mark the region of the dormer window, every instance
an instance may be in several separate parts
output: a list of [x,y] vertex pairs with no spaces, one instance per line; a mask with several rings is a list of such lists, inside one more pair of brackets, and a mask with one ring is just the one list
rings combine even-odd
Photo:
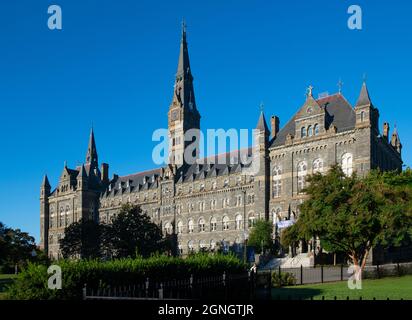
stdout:
[[313,110],[314,109],[310,106],[308,106],[307,111],[307,113],[311,113]]
[[302,127],[301,130],[301,138],[305,138],[306,136],[306,127]]

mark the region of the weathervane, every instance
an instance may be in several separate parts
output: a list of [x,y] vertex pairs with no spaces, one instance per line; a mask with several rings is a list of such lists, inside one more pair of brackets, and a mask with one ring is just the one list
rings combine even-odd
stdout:
[[260,104],[260,111],[263,112],[264,112],[264,104],[262,101]]

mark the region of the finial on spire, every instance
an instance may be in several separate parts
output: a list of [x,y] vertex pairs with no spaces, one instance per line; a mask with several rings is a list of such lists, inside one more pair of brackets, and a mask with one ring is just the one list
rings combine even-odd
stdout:
[[262,101],[259,106],[260,110],[260,112],[264,112],[264,104]]
[[367,73],[365,73],[367,72],[363,73],[363,82],[366,83],[367,81]]
[[313,91],[314,87],[312,85],[308,85],[310,86],[307,88],[307,97],[313,97]]
[[338,91],[340,95],[342,93],[342,89],[344,84],[341,78],[340,78],[337,85],[338,85],[338,87],[339,91]]

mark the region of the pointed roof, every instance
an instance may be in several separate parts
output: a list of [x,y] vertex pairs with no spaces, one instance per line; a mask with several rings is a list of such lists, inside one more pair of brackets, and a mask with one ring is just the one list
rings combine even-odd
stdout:
[[182,32],[179,57],[178,64],[178,66],[176,76],[182,76],[186,74],[184,73],[189,73],[190,75],[190,65],[186,35],[186,25],[184,21],[182,23]]
[[372,105],[367,86],[365,81],[364,81],[361,89],[359,97],[357,101],[356,106],[365,106]]
[[392,138],[391,141],[394,146],[399,145],[400,145],[400,138],[398,132],[397,127],[395,124],[394,130],[392,134]]
[[87,175],[84,165],[82,165],[79,171],[78,177],[77,177],[78,179],[87,178]]
[[267,132],[269,131],[265,118],[264,113],[265,112],[261,111],[259,119],[257,124],[256,129]]
[[50,184],[46,173],[43,178],[41,186],[43,187],[50,188]]
[[189,111],[194,112],[197,117],[201,117],[200,116],[197,110],[194,91],[193,82],[193,77],[191,71],[189,58],[188,47],[186,39],[186,26],[183,22],[182,27],[182,34],[178,64],[178,66],[175,81],[175,87],[173,99],[172,103],[170,107],[180,106]]
[[98,167],[98,156],[95,141],[93,128],[91,128],[87,153],[86,158],[86,164],[90,164],[96,167]]

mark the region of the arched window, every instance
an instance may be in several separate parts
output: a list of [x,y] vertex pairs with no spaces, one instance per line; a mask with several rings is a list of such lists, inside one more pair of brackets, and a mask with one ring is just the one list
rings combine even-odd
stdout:
[[236,214],[235,221],[236,225],[235,226],[236,230],[241,230],[242,228],[242,217],[239,213],[237,216]]
[[301,130],[301,138],[305,138],[306,136],[306,127],[302,127]]
[[310,124],[308,127],[308,135],[310,138],[313,134],[313,128]]
[[184,226],[182,221],[179,221],[177,226],[178,228],[178,233],[181,234],[183,233],[183,226]]
[[165,225],[164,229],[166,234],[170,234],[169,235],[173,233],[173,228],[171,223],[167,222]]
[[189,252],[193,252],[194,249],[193,242],[191,239],[188,243],[188,248]]
[[59,220],[60,218],[59,225],[60,227],[64,226],[65,218],[64,209],[62,206],[60,209],[60,213]]
[[281,176],[282,172],[281,167],[276,165],[273,170],[273,197],[280,197],[282,189],[282,183]]
[[223,230],[229,230],[229,220],[228,216],[224,216],[222,222]]
[[188,223],[188,231],[189,233],[193,233],[194,229],[194,223],[192,219],[190,219]]
[[216,242],[213,238],[210,242],[210,249],[213,251],[216,247]]
[[272,210],[273,218],[273,223],[275,224],[280,221],[281,221],[281,208],[277,207],[279,208],[276,208],[273,212]]
[[204,232],[205,230],[205,222],[203,218],[200,218],[198,222],[199,232]]
[[207,245],[205,240],[200,240],[199,243],[199,248],[200,250],[204,249],[203,250],[207,248]]
[[253,213],[249,213],[248,220],[248,228],[250,228],[254,227],[256,220],[254,213],[252,212]]
[[297,190],[300,194],[305,187],[307,171],[307,166],[306,162],[303,161],[298,164],[297,173],[298,171],[297,184]]
[[217,219],[214,217],[213,216],[210,222],[210,231],[216,231],[217,227]]
[[70,208],[67,204],[65,211],[65,224],[67,227],[70,223],[70,218],[69,214],[70,212]]
[[316,137],[319,133],[319,126],[320,125],[316,124],[314,126],[314,134]]
[[341,164],[343,172],[348,176],[352,175],[353,169],[353,158],[352,154],[348,153],[346,153],[342,155],[342,162]]
[[323,160],[319,158],[315,160],[314,159],[313,166],[313,173],[322,172],[323,172]]

